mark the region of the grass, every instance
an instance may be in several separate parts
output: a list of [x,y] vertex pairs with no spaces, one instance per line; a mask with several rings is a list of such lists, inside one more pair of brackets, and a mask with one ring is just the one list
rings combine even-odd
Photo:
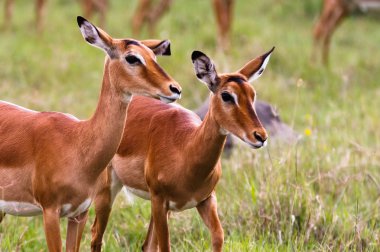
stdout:
[[[207,89],[195,79],[190,58],[193,49],[201,50],[212,57],[221,71],[234,71],[251,59],[275,45],[276,49],[263,77],[254,85],[261,99],[268,101],[277,107],[284,121],[293,125],[304,137],[295,146],[285,143],[269,144],[267,148],[255,151],[242,144],[235,149],[230,158],[223,160],[223,176],[216,189],[220,216],[225,233],[224,251],[377,251],[380,244],[379,186],[380,176],[380,121],[379,116],[380,98],[379,44],[380,40],[379,21],[372,17],[351,17],[342,24],[333,37],[330,69],[309,61],[312,47],[311,30],[320,6],[319,1],[285,1],[267,0],[237,1],[233,26],[232,49],[226,54],[216,51],[215,26],[209,1],[197,0],[193,1],[175,0],[171,10],[159,24],[157,38],[171,38],[173,56],[159,59],[160,64],[184,87],[184,95],[180,103],[189,108],[196,108],[207,95]],[[13,29],[0,32],[0,99],[38,110],[53,110],[71,113],[80,118],[88,118],[95,108],[100,87],[104,54],[85,44],[74,20],[80,9],[77,3],[62,0],[49,2],[45,32],[39,36],[33,28],[32,0],[21,5],[16,1]],[[143,243],[150,215],[150,203],[137,198],[132,205],[119,195],[113,210],[105,237],[104,251],[137,251]],[[0,251],[46,251],[41,217],[25,218],[6,216],[0,227]],[[172,215],[170,226],[173,251],[200,251],[211,250],[209,233],[194,209]],[[130,33],[130,20],[137,1],[113,1],[108,15],[108,32],[115,37],[127,37]],[[91,237],[89,228],[95,216],[92,209],[82,241],[82,250],[88,251]],[[65,239],[66,219],[62,219],[62,235]],[[148,38],[145,31],[140,38]]]

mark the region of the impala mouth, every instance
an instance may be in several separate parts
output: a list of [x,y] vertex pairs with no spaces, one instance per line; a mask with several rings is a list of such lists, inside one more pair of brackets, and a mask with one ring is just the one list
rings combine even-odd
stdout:
[[159,98],[162,102],[167,103],[171,103],[175,101],[180,98],[180,95],[176,94],[171,96],[158,95]]
[[262,147],[265,147],[267,145],[267,141],[262,142],[258,141],[254,143],[245,138],[242,140],[252,148],[257,149],[258,149]]

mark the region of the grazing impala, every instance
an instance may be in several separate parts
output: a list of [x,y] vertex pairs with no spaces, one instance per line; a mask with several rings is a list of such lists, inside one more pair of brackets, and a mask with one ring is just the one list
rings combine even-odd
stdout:
[[169,211],[180,211],[191,208],[196,207],[204,222],[211,232],[213,251],[221,251],[224,237],[222,228],[217,213],[217,203],[214,189],[221,175],[221,165],[220,158],[227,134],[232,133],[253,148],[260,148],[266,144],[267,134],[257,116],[254,106],[256,95],[255,91],[248,82],[256,79],[261,76],[269,60],[273,49],[263,55],[251,61],[238,71],[233,73],[218,75],[212,62],[206,55],[198,51],[193,52],[192,59],[197,77],[206,84],[212,93],[210,101],[209,111],[202,122],[196,114],[178,105],[167,105],[149,98],[141,97],[135,97],[129,106],[127,119],[124,134],[117,152],[99,183],[102,184],[95,201],[96,218],[92,228],[93,235],[92,244],[92,251],[100,251],[102,238],[108,219],[114,197],[123,185],[134,194],[145,199],[151,200],[152,208],[152,214],[148,233],[143,247],[143,251],[170,251],[169,233],[167,220]]
[[[108,0],[80,0],[83,10],[85,17],[91,17],[95,12],[99,12],[100,21],[100,25],[103,26],[105,25],[105,16],[108,6]],[[47,0],[35,0],[35,6],[36,24],[37,30],[41,32],[43,29],[43,23],[46,7]],[[4,27],[9,28],[11,24],[13,13],[13,8],[15,0],[5,0],[5,4],[4,9],[5,10],[4,17]]]
[[[45,10],[46,2],[48,0],[35,0],[36,23],[36,26],[38,31],[42,31],[43,25],[43,18]],[[5,4],[4,9],[5,10],[4,17],[4,26],[5,28],[9,28],[11,23],[13,12],[14,0],[5,0]]]
[[61,251],[61,243],[59,223],[59,217],[68,217],[68,225],[66,245],[67,251],[78,251],[81,236],[87,216],[87,211],[95,195],[96,181],[116,152],[124,130],[127,108],[133,94],[145,95],[169,102],[180,98],[181,88],[156,62],[156,55],[170,55],[170,42],[153,40],[141,41],[130,39],[114,39],[102,30],[94,26],[82,17],[78,17],[77,21],[84,38],[88,43],[105,51],[107,55],[105,61],[102,88],[96,111],[89,120],[79,120],[70,115],[54,112],[36,112],[5,102],[0,102],[0,215],[7,214],[22,216],[31,216],[43,214],[44,226],[47,244],[50,251]]
[[365,11],[380,11],[380,0],[324,0],[323,5],[322,12],[314,28],[314,35],[313,33],[314,41],[313,58],[317,57],[316,56],[317,51],[321,46],[322,54],[322,60],[324,64],[328,65],[329,49],[332,35],[335,30],[344,18],[346,18],[351,13],[356,10]]
[[[155,27],[164,14],[170,7],[172,0],[160,0],[160,2],[155,5],[153,4],[154,0],[139,0],[138,6],[136,11],[132,19],[132,29],[134,36],[137,36],[140,32],[145,22],[147,24],[150,35],[154,35]],[[215,15],[217,25],[218,33],[218,44],[220,48],[224,49],[228,49],[229,45],[229,37],[231,28],[234,0],[212,0],[212,3]]]

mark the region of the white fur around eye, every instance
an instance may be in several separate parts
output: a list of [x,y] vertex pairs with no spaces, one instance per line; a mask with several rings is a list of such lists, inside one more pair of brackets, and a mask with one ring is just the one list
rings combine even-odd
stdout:
[[138,53],[135,52],[131,53],[127,55],[126,56],[126,57],[130,56],[134,56],[134,57],[138,58],[143,65],[146,66],[146,62],[144,58]]
[[238,96],[234,93],[232,91],[230,94],[234,99],[235,102],[238,107],[239,105]]

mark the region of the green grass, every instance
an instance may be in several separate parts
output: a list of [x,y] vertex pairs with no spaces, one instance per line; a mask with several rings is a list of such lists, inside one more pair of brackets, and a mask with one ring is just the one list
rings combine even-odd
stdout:
[[[208,0],[175,0],[171,10],[158,25],[156,38],[170,38],[172,42],[172,57],[159,59],[160,64],[184,87],[183,99],[179,103],[189,108],[196,108],[207,95],[207,88],[195,79],[190,58],[193,49],[201,50],[212,57],[221,71],[234,71],[252,58],[275,46],[275,50],[264,76],[254,85],[261,99],[268,101],[277,107],[283,119],[304,136],[295,146],[285,143],[269,144],[267,148],[255,151],[242,144],[235,149],[230,158],[223,160],[223,176],[216,189],[220,216],[225,233],[225,251],[362,251],[377,251],[380,244],[379,171],[380,165],[380,84],[379,20],[371,17],[352,17],[345,21],[332,38],[331,68],[327,69],[309,60],[312,46],[311,30],[320,6],[319,1],[290,1],[266,0],[236,1],[231,50],[225,55],[215,49],[215,24]],[[49,2],[45,32],[41,35],[36,34],[33,28],[32,0],[21,5],[16,0],[13,29],[0,32],[0,99],[38,110],[53,110],[71,113],[81,118],[88,118],[95,108],[100,88],[104,56],[102,52],[89,46],[83,40],[74,20],[80,11],[77,3],[62,0]],[[113,210],[105,237],[104,251],[138,251],[144,240],[150,214],[150,203],[139,199],[131,205],[120,195]],[[6,216],[0,227],[0,251],[46,251],[41,217],[21,218]],[[174,251],[210,251],[210,235],[194,209],[172,215],[170,222],[172,247]],[[107,32],[116,37],[130,36],[130,20],[137,1],[113,1],[108,16]],[[88,251],[91,237],[89,228],[95,215],[92,210],[82,241],[82,251]],[[66,220],[62,219],[62,235],[65,239]],[[140,38],[148,38],[145,31]]]

